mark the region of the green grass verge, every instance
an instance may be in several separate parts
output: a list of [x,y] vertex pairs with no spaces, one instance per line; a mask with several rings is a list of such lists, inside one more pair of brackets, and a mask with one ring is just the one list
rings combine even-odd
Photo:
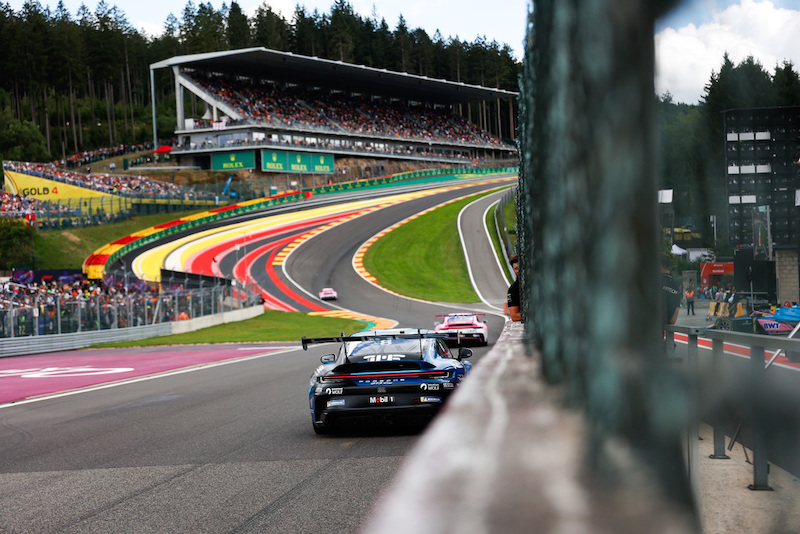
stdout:
[[178,219],[204,210],[176,212],[133,217],[123,222],[98,226],[84,227],[65,230],[39,232],[35,241],[35,246],[37,261],[37,269],[43,270],[80,269],[85,259],[101,247],[121,238],[150,227]]
[[140,340],[102,344],[95,347],[122,347],[225,343],[232,342],[236,343],[280,341],[285,342],[300,342],[302,336],[311,337],[330,337],[339,336],[342,332],[351,333],[365,329],[370,325],[361,321],[330,317],[313,316],[303,313],[266,310],[264,314],[252,319],[215,326],[187,333]]
[[378,281],[380,285],[395,292],[412,297],[436,302],[473,303],[480,301],[471,284],[457,229],[457,217],[462,208],[482,195],[473,195],[434,210],[402,225],[376,241],[368,250],[364,258],[364,266]]

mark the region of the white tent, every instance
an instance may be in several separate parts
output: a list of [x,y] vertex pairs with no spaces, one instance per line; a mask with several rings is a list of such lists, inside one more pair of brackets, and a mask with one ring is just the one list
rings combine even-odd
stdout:
[[673,244],[672,247],[671,252],[676,255],[682,256],[688,254],[688,251],[682,248],[675,244]]

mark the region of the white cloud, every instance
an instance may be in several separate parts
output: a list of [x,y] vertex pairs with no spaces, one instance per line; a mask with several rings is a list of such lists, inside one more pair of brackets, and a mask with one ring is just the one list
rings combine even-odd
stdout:
[[791,60],[797,71],[800,58],[800,10],[778,8],[770,1],[742,0],[740,4],[733,5],[717,13],[710,22],[697,26],[690,24],[677,29],[667,28],[656,34],[656,92],[660,95],[668,91],[673,95],[674,101],[693,104],[699,101],[713,71],[718,72],[726,52],[733,63],[737,64],[749,56],[753,56],[768,72],[773,73],[776,65],[781,65],[784,60]]

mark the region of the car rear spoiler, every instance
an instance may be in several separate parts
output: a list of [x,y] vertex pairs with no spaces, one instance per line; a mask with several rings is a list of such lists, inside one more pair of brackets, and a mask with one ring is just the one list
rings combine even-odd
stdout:
[[303,350],[307,350],[307,346],[311,344],[330,343],[338,342],[341,343],[352,341],[367,341],[379,339],[414,339],[437,338],[443,339],[448,336],[442,333],[426,332],[417,331],[416,333],[380,334],[366,334],[345,336],[343,332],[341,336],[333,337],[307,338],[304,335],[301,339]]
[[458,313],[439,315],[434,316],[437,318],[442,318],[447,317],[453,315],[469,315],[480,316],[484,316],[487,314],[483,313],[461,312],[463,313]]

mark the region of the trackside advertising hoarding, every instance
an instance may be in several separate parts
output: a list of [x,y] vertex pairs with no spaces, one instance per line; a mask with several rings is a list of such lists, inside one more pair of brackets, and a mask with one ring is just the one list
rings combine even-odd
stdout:
[[212,170],[219,171],[246,170],[255,168],[255,151],[242,151],[240,152],[218,153],[212,154],[211,161]]
[[111,200],[118,198],[113,195],[48,179],[11,171],[5,171],[4,190],[12,194],[33,197],[41,200],[59,202],[71,199],[105,199],[111,206]]
[[330,174],[334,172],[334,156],[327,154],[295,153],[290,152],[261,150],[262,164],[262,171],[269,172],[276,172],[317,173]]

